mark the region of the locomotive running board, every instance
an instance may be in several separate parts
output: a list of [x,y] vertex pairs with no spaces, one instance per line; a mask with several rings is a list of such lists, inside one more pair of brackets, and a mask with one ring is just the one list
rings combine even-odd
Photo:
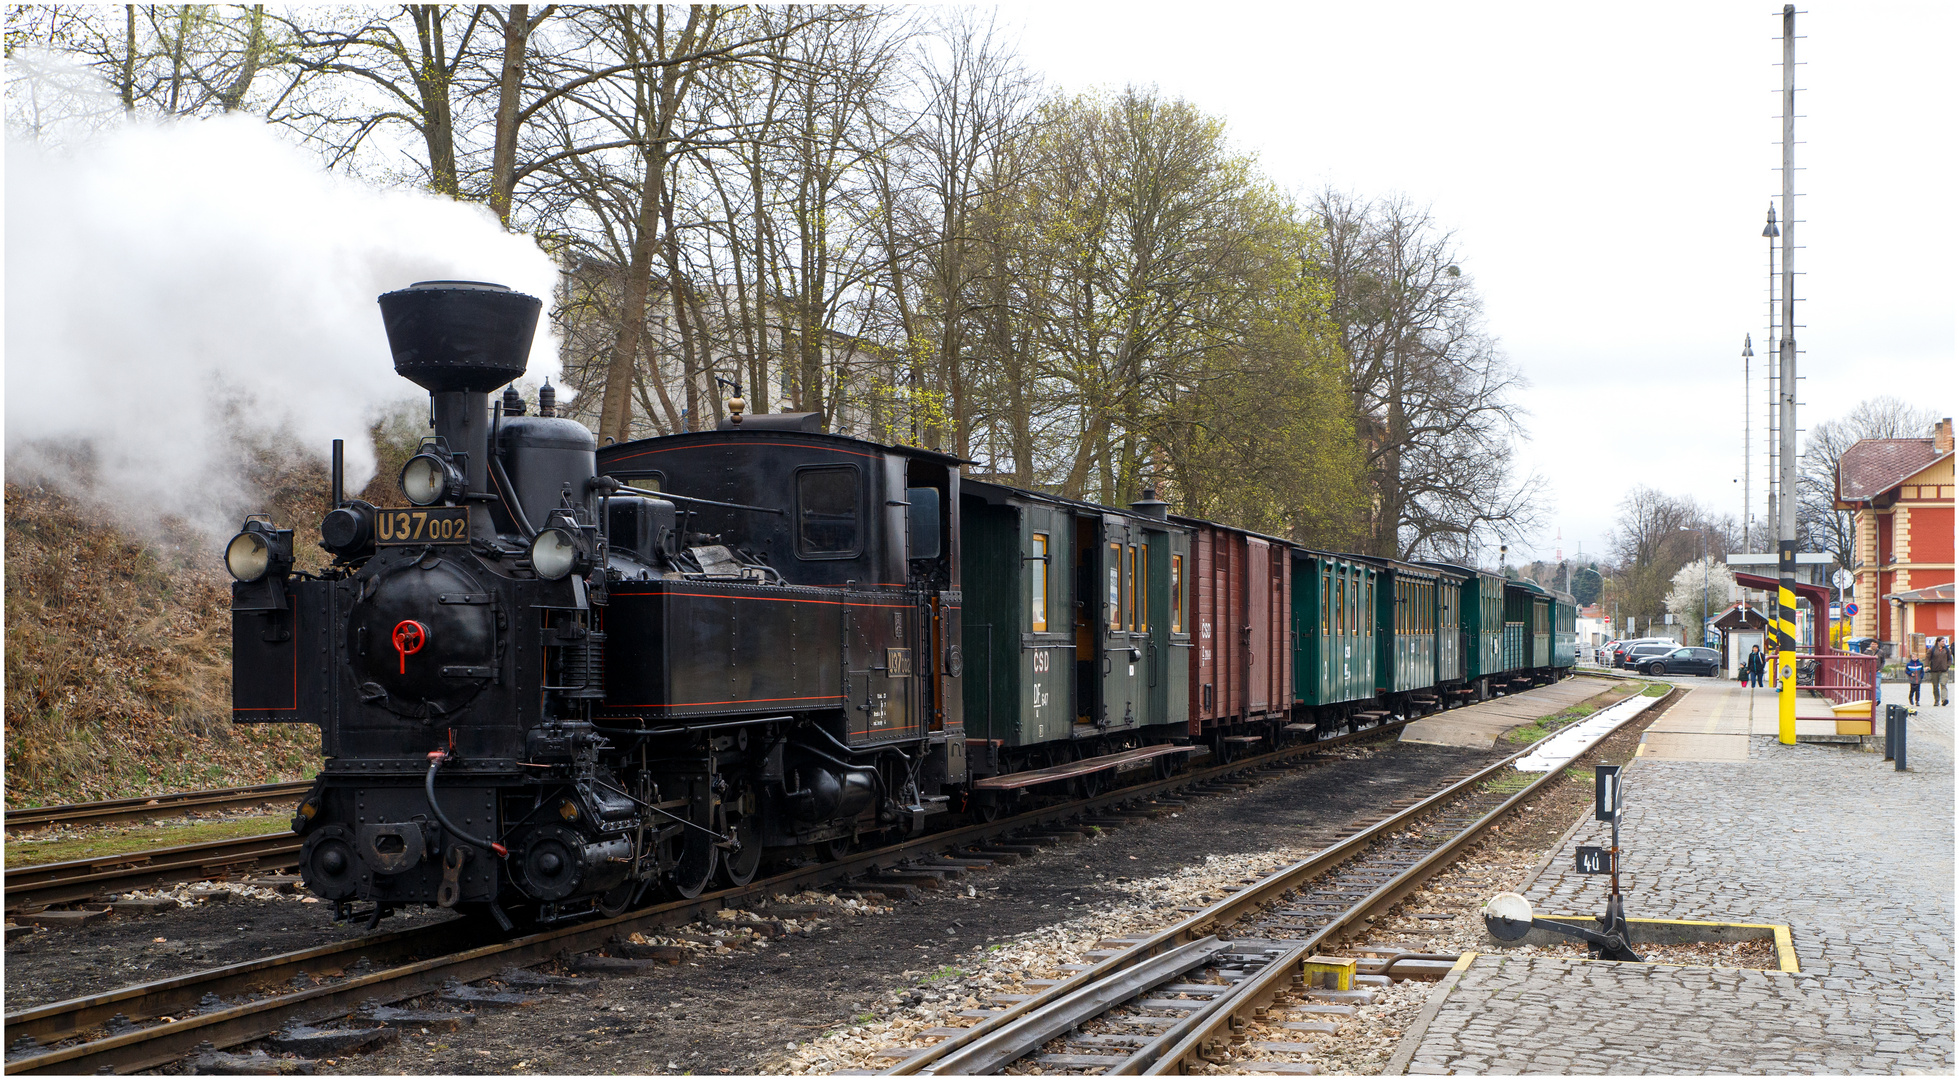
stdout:
[[1199,748],[1193,745],[1161,744],[1090,758],[1042,769],[1004,774],[975,781],[971,786],[975,790],[1010,790],[1070,779],[1112,769],[1121,771],[1162,755],[1193,752]]

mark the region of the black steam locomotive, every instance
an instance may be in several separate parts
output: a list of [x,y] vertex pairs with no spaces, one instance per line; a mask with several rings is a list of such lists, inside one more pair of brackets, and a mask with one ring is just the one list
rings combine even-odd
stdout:
[[863,833],[922,826],[966,773],[960,726],[957,540],[946,509],[957,501],[957,459],[809,432],[806,418],[753,417],[738,430],[607,448],[631,482],[600,473],[594,437],[580,422],[555,416],[548,386],[533,417],[512,390],[493,406],[489,394],[523,374],[541,303],[497,285],[424,281],[379,299],[397,372],[431,392],[433,431],[400,474],[409,509],[344,500],[336,445],[332,507],[320,530],[333,564],[317,577],[293,569],[291,531],[251,518],[225,551],[234,583],[234,717],[240,721],[319,724],[327,764],[295,815],[307,888],[344,906],[429,904],[546,921],[625,908],[658,882],[683,896],[752,879],[766,849],[798,849],[837,858]]

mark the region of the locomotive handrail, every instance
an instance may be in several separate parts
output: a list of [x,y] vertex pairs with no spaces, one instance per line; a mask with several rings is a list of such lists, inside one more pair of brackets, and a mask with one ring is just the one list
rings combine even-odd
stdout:
[[618,492],[665,500],[753,511],[781,516],[786,513],[782,509],[704,499],[679,495],[669,492],[648,490],[622,485],[615,490]]
[[514,488],[498,455],[492,454],[489,461],[493,481],[497,484],[501,498],[526,541],[536,540],[537,530],[531,525]]

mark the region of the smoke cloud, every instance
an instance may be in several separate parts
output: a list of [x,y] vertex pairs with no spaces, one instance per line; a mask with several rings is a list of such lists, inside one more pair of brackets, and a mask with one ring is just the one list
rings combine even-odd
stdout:
[[[264,508],[242,478],[242,444],[292,445],[324,458],[334,437],[347,439],[349,491],[358,491],[375,469],[366,431],[391,407],[425,396],[394,373],[375,297],[419,280],[456,278],[498,282],[551,303],[557,269],[531,239],[506,233],[486,208],[418,192],[380,190],[325,172],[317,161],[248,117],[125,125],[63,150],[9,140],[6,185],[6,445],[8,478],[73,478],[72,462],[85,459],[97,494],[137,522],[174,514],[216,539],[234,532],[242,512]],[[556,375],[558,349],[547,319],[541,319],[528,378]]]

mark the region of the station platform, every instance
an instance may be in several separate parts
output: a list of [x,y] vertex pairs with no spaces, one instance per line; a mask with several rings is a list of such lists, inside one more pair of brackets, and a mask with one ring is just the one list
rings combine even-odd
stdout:
[[[1385,1070],[1389,1073],[1707,1074],[1954,1073],[1954,760],[1952,707],[1923,707],[1911,721],[1906,770],[1851,746],[1777,743],[1769,694],[1711,682],[1694,688],[1649,730],[1646,752],[1624,770],[1622,883],[1628,917],[1786,925],[1798,971],[1607,963],[1487,944],[1440,983]],[[1520,890],[1541,915],[1593,915],[1604,909],[1610,878],[1575,873],[1575,847],[1610,844],[1610,828],[1587,812]]]
[[1556,714],[1571,705],[1621,685],[1634,692],[1645,685],[1644,681],[1619,680],[1608,676],[1579,675],[1530,690],[1440,712],[1404,725],[1399,741],[1456,746],[1487,748],[1505,731]]
[[[1696,761],[1743,761],[1749,758],[1751,738],[1779,735],[1779,698],[1772,688],[1744,688],[1737,682],[1701,682],[1648,729],[1639,751],[1641,757]],[[1825,700],[1805,694],[1796,701],[1796,737],[1836,736],[1852,725],[1840,722]]]

